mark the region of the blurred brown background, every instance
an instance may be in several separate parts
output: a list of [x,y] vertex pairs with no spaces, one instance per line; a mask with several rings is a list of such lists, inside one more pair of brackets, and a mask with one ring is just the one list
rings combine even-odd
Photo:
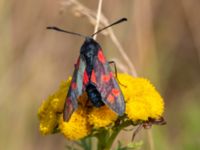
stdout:
[[[65,29],[89,35],[93,33],[94,27],[86,16],[76,17],[81,14],[76,14],[73,7],[65,4],[69,0],[61,0],[57,1],[49,0],[12,0],[8,1],[4,0],[0,0],[0,102],[0,149],[3,150],[39,149],[44,150],[65,149],[66,140],[61,135],[41,136],[38,131],[37,109],[43,100],[58,87],[61,80],[65,80],[73,71],[73,65],[79,54],[79,49],[84,39],[74,36],[47,30],[44,28],[49,25],[56,25]],[[164,98],[166,103],[165,116],[168,124],[164,126],[154,126],[153,131],[155,146],[155,150],[195,150],[200,149],[200,116],[199,98],[200,96],[200,27],[200,0],[104,0],[103,5],[103,13],[111,23],[112,22],[122,17],[126,17],[130,20],[126,23],[112,27],[115,33],[122,46],[136,68],[138,75],[150,79]],[[99,34],[97,40],[101,44],[108,59],[115,59],[119,67],[119,71],[129,70],[126,61],[122,58],[115,45],[109,37]],[[80,0],[80,2],[90,9],[96,11],[98,2],[93,0]],[[142,137],[136,140],[141,140],[146,139],[145,130],[141,132]],[[144,141],[143,149],[148,149]]]

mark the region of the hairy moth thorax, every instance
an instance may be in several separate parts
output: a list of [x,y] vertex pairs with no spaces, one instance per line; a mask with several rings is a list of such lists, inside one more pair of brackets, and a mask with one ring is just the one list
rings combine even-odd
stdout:
[[86,37],[86,38],[82,46],[81,45],[80,54],[84,56],[86,63],[88,67],[87,67],[88,69],[88,73],[91,74],[92,68],[95,57],[95,55],[96,57],[99,49],[100,49],[100,45],[93,39],[90,37]]

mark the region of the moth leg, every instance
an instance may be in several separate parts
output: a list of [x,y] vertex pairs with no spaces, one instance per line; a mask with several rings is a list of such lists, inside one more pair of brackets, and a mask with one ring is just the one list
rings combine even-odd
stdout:
[[127,86],[123,84],[119,81],[119,80],[117,76],[117,70],[116,63],[113,61],[108,61],[109,64],[113,64],[114,65],[115,75],[116,78],[119,83],[120,84],[125,87]]
[[114,65],[115,75],[117,79],[117,72],[116,63],[113,61],[108,61],[109,64],[113,64]]

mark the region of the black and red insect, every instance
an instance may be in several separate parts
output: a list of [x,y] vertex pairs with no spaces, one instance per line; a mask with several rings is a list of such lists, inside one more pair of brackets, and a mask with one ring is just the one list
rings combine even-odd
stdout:
[[60,29],[56,27],[47,27],[47,29],[53,29],[59,31],[77,35],[85,37],[85,40],[80,50],[80,55],[75,65],[74,73],[73,74],[71,83],[66,98],[64,109],[64,120],[67,121],[69,120],[73,112],[77,109],[78,105],[77,99],[86,91],[88,98],[92,104],[96,107],[100,107],[106,104],[110,108],[114,111],[120,116],[124,114],[125,108],[125,104],[123,95],[117,82],[110,68],[109,63],[106,59],[104,55],[101,47],[92,37],[96,34],[109,27],[119,23],[127,20],[125,17],[119,20],[89,36],[85,36],[78,33],[71,32]]

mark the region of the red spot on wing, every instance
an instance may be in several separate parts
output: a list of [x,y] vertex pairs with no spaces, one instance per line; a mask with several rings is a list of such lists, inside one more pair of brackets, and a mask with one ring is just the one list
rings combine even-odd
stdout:
[[96,78],[94,70],[92,70],[91,77],[91,81],[96,84]]
[[112,89],[112,93],[115,97],[119,96],[120,92],[119,89],[115,88]]
[[67,98],[66,100],[66,104],[67,106],[71,104],[71,102],[70,98]]
[[83,82],[85,85],[89,82],[89,79],[86,71],[84,71]]
[[110,78],[110,75],[102,75],[102,78],[101,78],[103,82],[109,82]]
[[71,85],[72,90],[75,90],[77,87],[76,81],[75,83],[74,81]]
[[111,94],[109,94],[107,98],[108,102],[112,104],[113,102],[114,104],[115,99],[113,95]]
[[109,73],[111,78],[115,77],[114,76],[112,72]]
[[106,62],[105,59],[104,55],[103,54],[102,50],[99,50],[98,53],[98,60],[102,63],[104,64]]

